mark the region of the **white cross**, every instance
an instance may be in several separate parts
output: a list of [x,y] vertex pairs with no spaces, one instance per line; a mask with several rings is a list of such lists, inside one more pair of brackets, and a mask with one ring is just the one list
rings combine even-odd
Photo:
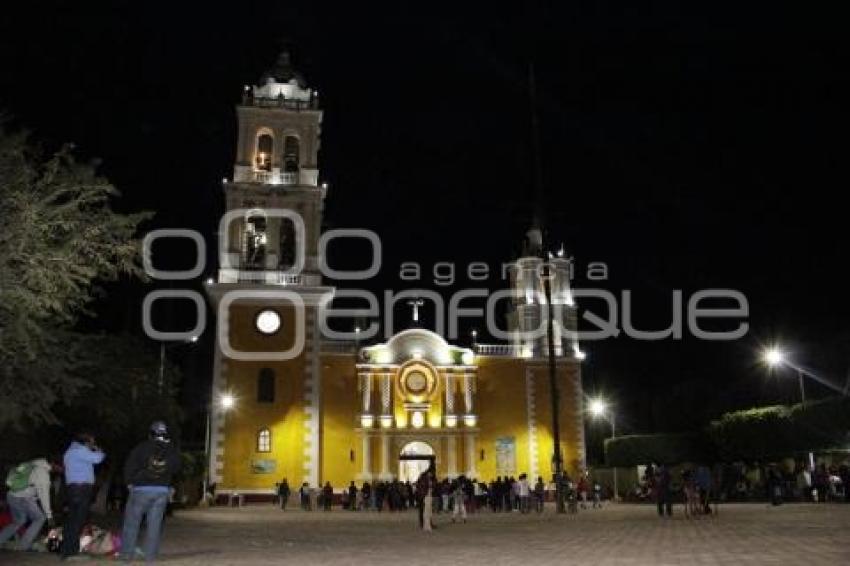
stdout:
[[424,301],[419,298],[408,301],[407,304],[412,307],[413,311],[412,312],[412,319],[415,323],[419,321],[419,307],[424,306]]

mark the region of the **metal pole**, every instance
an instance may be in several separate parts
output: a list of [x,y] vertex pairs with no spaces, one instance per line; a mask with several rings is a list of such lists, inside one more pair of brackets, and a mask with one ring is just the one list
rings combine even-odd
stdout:
[[[559,409],[560,403],[556,367],[554,337],[554,309],[552,308],[550,278],[551,274],[551,266],[547,266],[544,282],[544,291],[546,299],[547,319],[547,332],[550,392],[552,408],[553,443],[553,454],[552,458],[556,485],[556,513],[565,513],[566,511],[562,486],[563,465],[560,444]],[[541,249],[541,254],[544,264],[548,261]]]
[[158,389],[158,394],[162,395],[163,388],[164,382],[164,375],[165,353],[165,343],[161,341],[160,348],[160,364],[159,368]]
[[[804,406],[806,402],[805,388],[804,383],[804,372],[799,369],[797,370],[801,397],[801,401]],[[815,466],[814,453],[810,451],[808,454],[809,464],[809,468],[813,473]]]
[[[617,468],[615,464],[613,467],[614,497],[615,502],[619,501],[618,483]],[[616,438],[616,417],[612,412],[611,418],[612,440]]]
[[207,494],[209,483],[209,471],[212,465],[210,449],[211,437],[211,421],[212,403],[210,402],[207,406],[206,416],[205,435],[205,470],[203,476],[203,482],[202,501],[205,500]]

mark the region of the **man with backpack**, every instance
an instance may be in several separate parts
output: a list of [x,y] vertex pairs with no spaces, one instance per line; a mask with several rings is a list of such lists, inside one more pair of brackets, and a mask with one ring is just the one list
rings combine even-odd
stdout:
[[[128,485],[129,495],[125,510],[121,558],[127,560],[139,557],[151,562],[157,555],[160,541],[162,520],[169,498],[169,490],[173,477],[180,470],[181,460],[179,452],[171,441],[166,424],[160,420],[151,425],[148,439],[140,443],[132,450],[125,463],[124,478]],[[146,524],[146,534],[142,552],[143,556],[137,556],[136,542],[140,525],[144,516]]]
[[29,526],[18,542],[17,548],[24,551],[29,550],[44,525],[45,519],[52,525],[53,520],[50,499],[50,474],[52,467],[45,458],[41,458],[22,463],[10,470],[6,479],[6,484],[9,490],[7,494],[7,502],[14,521],[0,531],[0,546],[6,543],[18,530],[29,522]]

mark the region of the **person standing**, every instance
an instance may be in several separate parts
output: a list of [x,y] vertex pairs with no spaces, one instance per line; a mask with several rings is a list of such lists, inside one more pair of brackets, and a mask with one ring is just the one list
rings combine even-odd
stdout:
[[332,511],[333,495],[333,489],[329,481],[325,485],[322,491],[323,509],[326,511]]
[[369,510],[372,506],[373,499],[372,494],[371,487],[368,481],[363,483],[361,491],[362,495],[363,510]]
[[129,494],[124,517],[121,558],[127,560],[135,558],[138,553],[136,546],[139,529],[143,516],[146,524],[146,533],[142,553],[146,561],[154,560],[158,552],[160,542],[162,518],[167,506],[172,479],[180,471],[181,459],[179,452],[171,441],[166,424],[161,421],[155,421],[150,427],[149,438],[139,444],[132,450],[125,463],[124,478],[128,485]]
[[285,511],[289,498],[291,494],[291,490],[288,484],[288,480],[284,477],[282,481],[278,486],[278,494],[279,502],[281,510]]
[[299,490],[300,502],[302,510],[306,511],[310,511],[310,490],[308,482],[303,482]]
[[432,526],[433,498],[432,491],[436,483],[432,464],[428,469],[419,476],[416,483],[416,494],[418,502],[418,511],[419,525],[421,530],[428,532],[432,531]]
[[672,514],[672,507],[670,490],[671,478],[669,470],[666,465],[661,464],[657,469],[656,486],[656,494],[658,515],[663,517],[666,514],[669,518]]
[[88,433],[80,433],[66,451],[63,458],[66,488],[66,498],[68,513],[63,529],[63,539],[60,551],[62,560],[70,559],[80,553],[79,541],[81,532],[88,515],[89,509],[93,494],[95,477],[94,472],[94,466],[101,463],[105,457],[105,453],[97,447],[94,436]]
[[519,506],[521,514],[527,514],[530,509],[530,486],[527,479],[527,474],[521,474],[517,483],[517,491],[519,499]]
[[349,510],[352,511],[357,511],[357,500],[358,490],[353,480],[349,484],[348,490]]
[[698,489],[699,499],[699,503],[702,513],[707,515],[711,514],[710,498],[712,487],[712,479],[710,469],[705,465],[701,465],[697,468],[695,480],[696,488]]
[[29,521],[29,526],[22,537],[18,540],[17,549],[24,551],[30,550],[33,542],[40,532],[46,519],[51,527],[53,522],[50,495],[50,473],[53,467],[44,457],[30,461],[22,463],[11,470],[7,476],[6,483],[9,490],[7,494],[7,501],[13,520],[0,531],[0,546],[10,539]]
[[450,485],[453,506],[452,511],[452,522],[454,523],[459,518],[465,524],[467,519],[467,514],[465,502],[465,484],[467,480],[464,476],[461,476],[453,481]]
[[545,485],[543,481],[541,476],[538,476],[537,481],[534,487],[535,505],[537,513],[542,513],[544,509]]

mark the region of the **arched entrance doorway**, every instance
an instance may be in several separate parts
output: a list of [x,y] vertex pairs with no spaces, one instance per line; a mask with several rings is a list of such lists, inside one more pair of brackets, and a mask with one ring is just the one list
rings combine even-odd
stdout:
[[434,449],[428,444],[421,441],[414,441],[408,443],[402,448],[399,460],[399,473],[398,477],[401,482],[409,481],[412,483],[416,482],[420,475],[426,471],[435,458]]

